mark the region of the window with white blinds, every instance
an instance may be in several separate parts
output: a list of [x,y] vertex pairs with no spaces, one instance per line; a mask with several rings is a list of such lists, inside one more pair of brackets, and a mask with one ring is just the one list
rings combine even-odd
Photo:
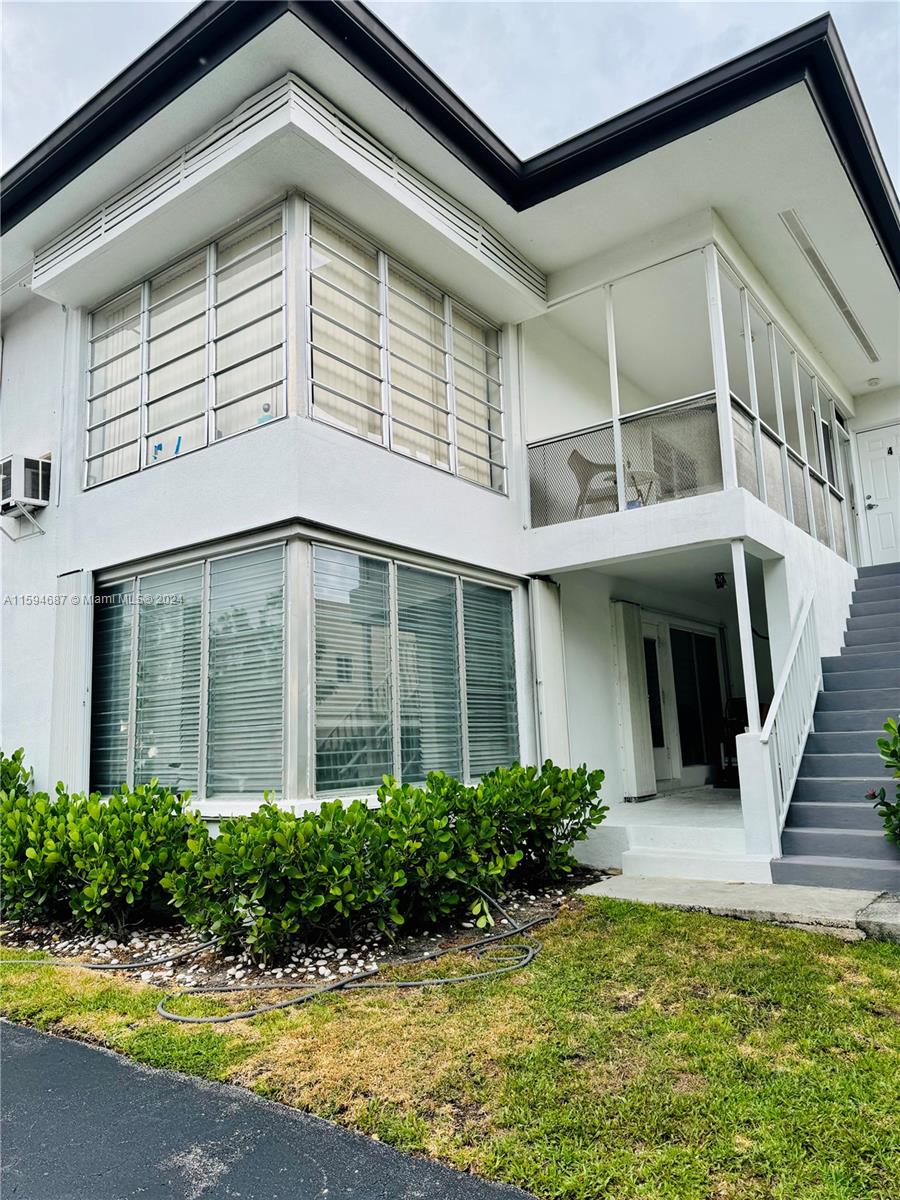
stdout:
[[459,777],[474,778],[499,765],[508,765],[519,756],[511,592],[506,589],[463,581],[460,577],[319,545],[314,551],[315,597],[315,784],[319,793],[375,788],[388,773],[408,782],[421,781],[430,771],[441,770]]
[[512,599],[510,592],[466,580],[462,586],[464,610],[467,721],[469,745],[469,772],[478,777],[498,765],[504,765],[516,760],[519,754],[515,662],[513,635]]
[[406,455],[498,491],[506,491],[499,331],[392,259],[338,221],[313,210],[308,234],[310,370],[313,415]]
[[282,793],[284,726],[284,546],[280,544],[143,575],[99,590],[95,606],[92,717],[91,787],[106,794],[124,782],[139,784],[156,777],[164,786],[205,796]]
[[285,413],[284,292],[284,225],[281,207],[243,224],[239,229],[182,260],[92,313],[89,326],[87,405],[86,486],[91,486],[183,454],[274,419]]

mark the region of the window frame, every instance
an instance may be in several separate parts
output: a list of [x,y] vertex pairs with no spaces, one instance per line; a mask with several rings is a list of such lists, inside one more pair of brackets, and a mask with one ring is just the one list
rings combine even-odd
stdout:
[[461,780],[470,785],[481,777],[472,775],[470,769],[470,745],[467,692],[464,610],[464,584],[470,581],[510,594],[512,645],[516,690],[516,726],[519,757],[522,749],[522,738],[518,660],[519,624],[516,612],[515,595],[520,585],[483,577],[449,565],[445,566],[387,553],[383,550],[350,545],[320,538],[310,540],[309,587],[312,637],[311,642],[309,692],[311,696],[309,734],[309,794],[317,800],[370,797],[377,788],[367,784],[356,788],[318,788],[316,782],[316,673],[315,548],[336,549],[386,563],[388,570],[388,625],[392,665],[391,712],[394,730],[392,737],[392,767],[394,776],[402,783],[421,784],[423,779],[403,779],[401,774],[402,748],[398,731],[401,707],[398,663],[399,643],[398,636],[399,614],[397,575],[401,567],[450,578],[454,581],[457,653],[456,663],[459,685],[461,755]]
[[[369,236],[324,204],[304,196],[303,238],[306,356],[306,403],[309,416],[342,432],[493,493],[509,498],[510,453],[505,398],[507,390],[504,373],[504,330],[481,315],[471,305],[443,289],[398,258],[380,248]],[[314,399],[314,386],[343,397],[333,386],[316,383],[313,370],[313,350],[326,354],[313,343],[311,290],[313,274],[311,249],[315,240],[313,222],[317,217],[326,225],[330,225],[377,259],[379,293],[380,411],[350,396],[353,405],[378,414],[381,419],[381,441],[375,441],[363,432],[344,426],[318,411]],[[453,322],[453,311],[496,334],[497,351],[485,344],[484,349],[497,358],[498,374],[496,379],[481,371],[498,389],[499,405],[473,397],[475,404],[482,404],[499,415],[500,432],[476,425],[457,414],[457,390],[472,395],[455,381],[455,336],[475,341]],[[391,357],[410,362],[401,352],[391,349],[390,324],[395,324],[404,332],[443,354],[446,374],[440,376],[414,362],[411,366],[445,383],[447,406],[444,410],[391,381]],[[445,343],[438,345],[391,316],[389,294],[398,292],[391,282],[392,270],[441,302],[441,312],[429,314],[442,322]],[[501,487],[471,478],[459,471],[460,448],[457,427],[458,422],[501,444],[502,460],[495,460],[462,447],[462,454],[486,463],[491,479],[498,471]],[[421,430],[393,413],[391,388],[447,415],[448,433],[447,439]],[[448,466],[421,459],[395,444],[394,424],[448,445]],[[421,307],[415,299],[407,297],[407,302]],[[365,337],[350,329],[354,336]]]
[[[257,424],[215,437],[216,414],[267,390],[281,390],[281,412],[265,421],[265,426],[289,416],[289,330],[293,317],[289,285],[289,261],[292,251],[289,236],[288,198],[283,196],[229,224],[208,239],[160,266],[151,274],[117,292],[87,312],[84,362],[82,488],[86,492],[256,430]],[[92,365],[90,361],[93,343],[126,326],[128,317],[100,334],[91,335],[93,316],[134,292],[138,292],[138,345]],[[251,354],[223,368],[218,367],[216,343],[280,312],[282,316],[281,339],[268,350]],[[280,240],[282,251],[281,268],[221,301],[216,298],[217,275]],[[281,368],[279,378],[222,403],[216,400],[216,377],[272,352],[280,355]],[[219,337],[217,330],[217,309],[277,278],[281,275],[281,304],[267,313],[250,318]],[[148,440],[154,435],[203,419],[204,436],[201,444],[154,462],[147,461]],[[148,384],[152,373],[192,354],[204,355],[203,376],[192,383],[184,383],[151,400]],[[148,416],[152,407],[183,391],[203,386],[204,408],[194,416],[167,423],[150,433]],[[203,309],[151,337],[150,322],[152,310],[197,288],[205,283]],[[203,318],[205,335],[201,343],[151,368],[150,347],[154,341]],[[220,267],[216,264],[218,245],[234,234],[249,233],[279,214],[282,232]],[[127,382],[114,384],[91,393],[91,371],[136,349],[139,353],[138,374]],[[150,300],[152,282],[205,255],[203,277],[154,302]],[[119,445],[89,454],[91,432],[138,412],[138,433]],[[138,403],[122,412],[90,424],[91,403],[138,381]],[[89,483],[90,463],[137,444],[137,464],[109,477]]]

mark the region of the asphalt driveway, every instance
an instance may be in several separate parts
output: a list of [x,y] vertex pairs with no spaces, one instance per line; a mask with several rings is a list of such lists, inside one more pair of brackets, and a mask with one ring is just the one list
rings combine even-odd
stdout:
[[527,1200],[521,1191],[489,1184],[421,1159],[411,1158],[378,1143],[227,1085],[212,1084],[137,1065],[112,1053],[3,1022],[1,1032],[3,1126],[2,1195],[9,1200],[265,1200]]

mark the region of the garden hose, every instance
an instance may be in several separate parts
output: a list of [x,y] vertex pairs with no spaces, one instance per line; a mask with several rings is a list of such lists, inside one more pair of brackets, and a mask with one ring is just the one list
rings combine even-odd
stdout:
[[[307,1002],[334,991],[344,990],[444,986],[490,978],[523,968],[532,962],[541,949],[541,943],[531,936],[519,942],[508,942],[510,938],[527,934],[533,927],[551,920],[550,914],[517,925],[499,902],[474,885],[468,885],[510,925],[509,929],[459,945],[429,951],[391,963],[391,968],[400,968],[435,961],[447,955],[474,951],[478,960],[491,964],[481,971],[448,977],[432,977],[416,980],[392,980],[376,979],[380,968],[375,967],[333,981],[315,985],[297,981],[280,981],[276,983],[227,985],[213,984],[192,986],[164,996],[157,1006],[157,1013],[166,1019],[185,1024],[212,1024],[241,1020]],[[212,1016],[193,1016],[176,1013],[166,1007],[166,1002],[186,996],[267,991],[298,991],[302,994],[270,1004],[257,1006],[238,1012]],[[59,959],[0,959],[0,966],[13,965],[76,967],[93,971],[134,971],[153,966],[167,965],[198,954],[220,943],[223,939],[216,937],[193,947],[161,957],[115,964],[95,964]]]

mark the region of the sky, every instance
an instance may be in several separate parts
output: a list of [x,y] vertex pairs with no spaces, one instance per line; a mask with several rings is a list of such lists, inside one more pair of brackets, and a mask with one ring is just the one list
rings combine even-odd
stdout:
[[[773,0],[651,0],[551,0],[370,0],[368,5],[521,157],[527,157],[825,12],[826,4]],[[0,9],[2,45],[2,170],[14,164],[195,6],[178,0],[4,0]],[[845,0],[830,7],[887,164],[896,182],[900,175],[900,2],[895,0]]]

